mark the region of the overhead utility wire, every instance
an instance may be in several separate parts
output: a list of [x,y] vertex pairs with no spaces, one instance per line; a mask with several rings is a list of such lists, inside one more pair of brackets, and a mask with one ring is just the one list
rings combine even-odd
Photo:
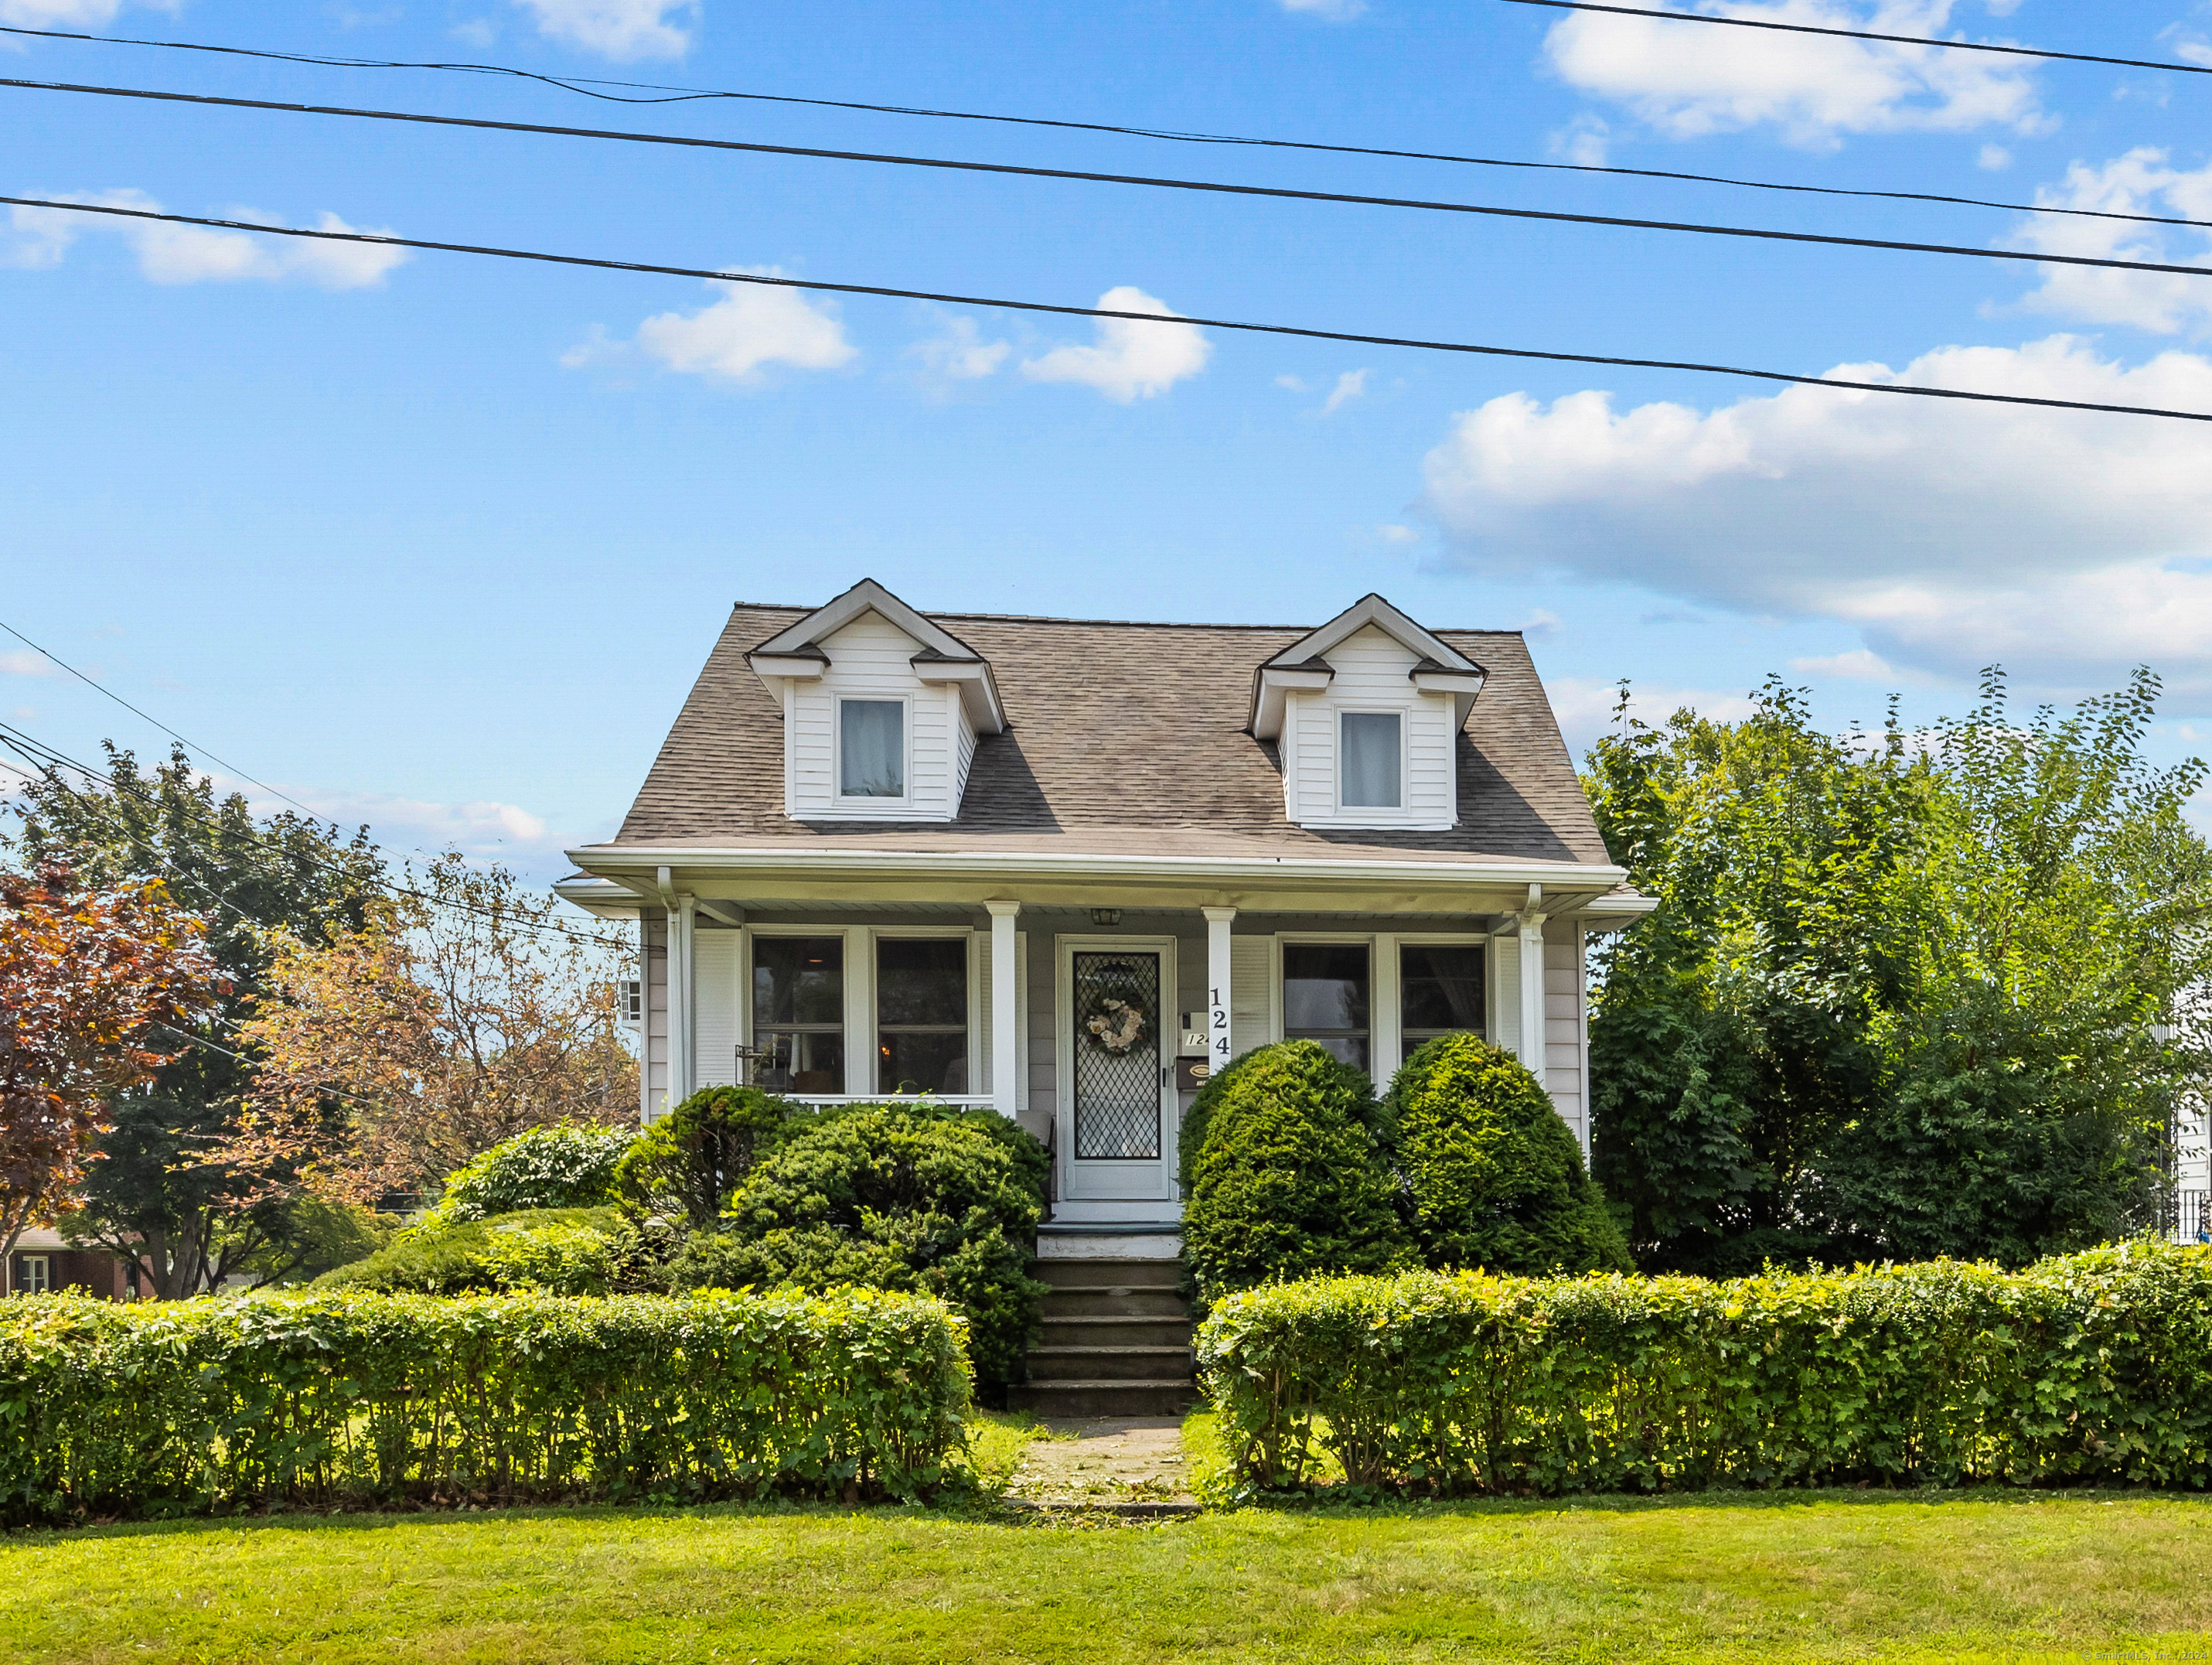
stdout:
[[[155,40],[0,26],[0,33],[107,44],[126,44],[334,67],[419,70],[514,76],[609,101],[641,105],[720,100],[772,103],[865,112],[1095,132],[1175,143],[1283,149],[1537,171],[1565,172],[1708,184],[1771,191],[1928,203],[2155,224],[2212,227],[2212,222],[2114,210],[2014,203],[1945,194],[1754,180],[1680,171],[1498,158],[1419,150],[1146,128],[1139,126],[735,91],[551,76],[514,67],[477,64],[320,57],[208,44]],[[595,85],[653,89],[671,95],[647,99],[619,97],[593,90]]]
[[[59,780],[56,771],[62,767],[73,770],[90,782],[112,787],[112,778],[10,725],[0,721],[0,743],[34,764],[65,792],[81,799],[83,796]],[[623,945],[552,923],[528,921],[464,902],[450,901],[387,880],[374,880],[376,888],[432,906],[503,919],[520,928],[562,936],[598,947],[618,947]],[[288,860],[295,860],[343,877],[354,877],[337,865],[287,848],[252,832],[241,835],[246,842]],[[142,792],[141,805],[151,809],[152,799]],[[147,848],[143,840],[132,840]]]
[[1521,208],[921,156],[439,115],[0,77],[0,87],[189,104],[636,143],[1126,185],[1215,194],[1422,210],[1518,220],[1652,230],[1752,240],[2212,277],[2212,268],[2194,264],[2074,255]]
[[1069,317],[1122,320],[1147,324],[1178,323],[1241,332],[1492,357],[1718,374],[1780,383],[1903,396],[2169,418],[2212,423],[2209,412],[1855,380],[1698,362],[1515,348],[1212,318],[1006,299],[896,287],[840,283],[449,242],[378,234],[277,226],[117,206],[0,195],[0,204],[51,209],[131,220],[191,225],[258,234],[431,251],[598,270],[670,276],[818,293],[869,295]]
[[1595,3],[1595,0],[1505,0],[1510,3],[1674,21],[1735,27],[2064,61],[2097,64],[2185,73],[2212,74],[2212,67],[2169,61],[2144,60],[2014,46],[1893,33],[1767,20]]

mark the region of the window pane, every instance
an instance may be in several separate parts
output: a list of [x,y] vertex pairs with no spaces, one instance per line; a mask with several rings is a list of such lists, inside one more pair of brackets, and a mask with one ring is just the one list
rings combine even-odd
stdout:
[[842,1033],[824,1031],[765,1032],[756,1038],[763,1054],[754,1061],[754,1084],[770,1092],[836,1096],[846,1091]]
[[964,1032],[939,1031],[884,1033],[879,1036],[878,1085],[883,1092],[928,1092],[958,1097],[967,1094],[967,1044]]
[[903,705],[897,702],[844,700],[840,706],[840,793],[846,797],[903,797]]
[[842,1024],[843,1018],[842,971],[843,941],[841,937],[796,938],[756,936],[753,939],[754,1023],[757,1028],[794,1024]]
[[1286,945],[1284,949],[1285,1031],[1291,1038],[1310,1031],[1365,1031],[1369,1026],[1369,948],[1364,944]]
[[1370,1066],[1370,1041],[1366,1036],[1322,1036],[1309,1037],[1340,1059],[1362,1071],[1372,1074]]
[[882,940],[878,945],[878,1021],[884,1025],[948,1025],[964,1028],[967,1021],[967,943],[961,939]]
[[1343,713],[1341,719],[1340,769],[1341,772],[1341,802],[1347,807],[1401,807],[1401,775],[1400,717],[1394,714]]
[[1484,949],[1479,945],[1405,945],[1401,946],[1402,1028],[1408,1036],[1463,1030],[1481,1033],[1484,1028]]

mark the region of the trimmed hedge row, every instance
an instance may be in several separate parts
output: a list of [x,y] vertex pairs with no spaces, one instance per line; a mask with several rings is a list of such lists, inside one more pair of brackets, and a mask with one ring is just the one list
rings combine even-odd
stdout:
[[403,1294],[343,1293],[123,1306],[62,1295],[0,1303],[0,1517],[12,1523],[299,1504],[716,1498],[780,1492],[817,1497],[912,1496],[939,1486],[961,1442],[969,1394],[963,1322],[940,1302],[857,1288],[811,1297],[792,1292],[586,1298],[532,1294],[441,1298]]
[[2212,1249],[2136,1243],[2045,1261],[2016,1273],[1951,1261],[1716,1282],[1683,1277],[1533,1279],[1419,1272],[1270,1285],[1223,1298],[1200,1329],[1198,1356],[1241,1486],[1249,1491],[1316,1485],[1334,1459],[1348,1484],[1432,1494],[1686,1490],[1723,1485],[2093,1483],[2202,1488],[2212,1482]]

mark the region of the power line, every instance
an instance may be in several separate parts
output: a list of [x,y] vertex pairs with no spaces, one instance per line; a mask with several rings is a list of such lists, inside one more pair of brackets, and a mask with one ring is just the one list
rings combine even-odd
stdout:
[[36,643],[2,619],[0,629],[91,688],[157,728],[191,750],[231,771],[234,775],[312,817],[318,813],[309,806],[246,774],[244,770],[198,745]]
[[2212,67],[2181,63],[2137,59],[2012,46],[1932,38],[1766,20],[1655,9],[1595,3],[1592,0],[1506,0],[1510,3],[1674,21],[1719,25],[2047,59],[2141,68],[2183,73],[2212,74]]
[[1164,314],[866,284],[837,283],[401,237],[390,234],[286,227],[115,206],[0,195],[0,204],[51,209],[138,221],[185,224],[258,234],[465,254],[580,268],[678,276],[837,295],[860,295],[1060,316],[1124,320],[1149,324],[1177,323],[1241,332],[1492,357],[1706,374],[1850,391],[2212,422],[2209,412],[1846,380],[1701,362],[1515,348],[1178,314]]
[[790,145],[342,106],[329,106],[215,95],[0,77],[0,87],[158,101],[665,146],[1182,191],[1212,194],[1316,202],[1794,243],[2210,277],[2212,268],[2200,265],[1903,240],[1361,194]]
[[[393,60],[316,56],[203,43],[159,40],[0,26],[0,33],[112,45],[122,44],[332,67],[417,70],[515,77],[606,101],[640,105],[714,100],[758,102],[864,112],[1100,133],[1182,143],[1271,149],[1546,172],[1565,172],[1715,185],[1781,192],[1926,203],[2152,224],[2209,227],[2212,222],[2179,216],[2017,203],[1945,194],[1755,180],[1681,171],[1492,157],[1402,149],[1149,128],[1141,126],[740,91],[549,76],[514,67],[457,62]],[[653,91],[667,96],[632,99],[595,90],[603,85]]]
[[[64,792],[82,801],[84,796],[59,779],[58,769],[64,767],[75,771],[88,781],[113,788],[114,781],[108,776],[5,722],[0,722],[0,743],[25,758]],[[558,935],[601,949],[623,949],[624,945],[611,939],[574,931],[551,922],[530,921],[465,902],[444,898],[385,879],[369,881],[378,889],[432,906],[498,919],[524,929]],[[276,844],[252,831],[240,835],[244,841],[287,860],[296,861],[349,879],[360,877],[334,863]],[[141,804],[151,810],[152,799],[142,793]],[[143,841],[134,837],[132,842],[156,854]]]

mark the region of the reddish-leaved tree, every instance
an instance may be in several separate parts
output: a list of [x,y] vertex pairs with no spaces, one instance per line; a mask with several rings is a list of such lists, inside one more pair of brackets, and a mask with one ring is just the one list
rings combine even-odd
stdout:
[[95,891],[79,889],[69,866],[49,862],[33,876],[0,871],[0,1264],[27,1226],[50,1216],[79,1183],[89,1150],[107,1123],[106,1096],[143,1083],[175,1054],[158,1049],[164,1026],[181,1030],[213,1006],[226,984],[206,947],[200,921],[175,908],[158,882]]

